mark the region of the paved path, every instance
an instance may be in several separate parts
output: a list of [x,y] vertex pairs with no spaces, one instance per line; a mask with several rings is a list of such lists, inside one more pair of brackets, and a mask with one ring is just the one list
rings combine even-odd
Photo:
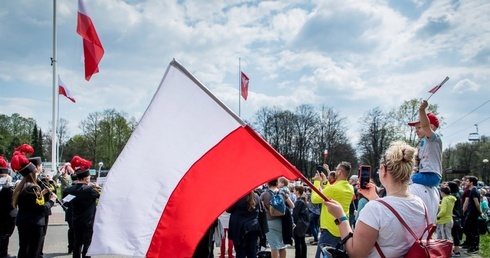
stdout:
[[[50,216],[49,225],[44,251],[44,257],[47,258],[55,257],[66,258],[73,257],[67,254],[67,241],[66,239],[67,225],[64,219],[64,213],[61,207],[58,205],[52,209],[52,216]],[[9,249],[9,253],[12,255],[16,255],[18,250],[18,235],[16,230],[10,240]],[[316,247],[309,244],[307,246],[307,257],[311,258],[315,257]],[[294,247],[289,247],[287,250],[287,258],[294,258]],[[214,253],[215,257],[219,257],[220,252],[220,248],[215,248]],[[482,258],[479,255],[462,255],[462,257]],[[96,256],[101,258],[118,257],[120,256]],[[313,237],[307,237],[307,244],[311,238]]]

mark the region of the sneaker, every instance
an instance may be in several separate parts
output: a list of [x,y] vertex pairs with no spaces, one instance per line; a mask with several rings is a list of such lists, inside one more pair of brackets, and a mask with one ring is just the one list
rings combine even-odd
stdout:
[[459,252],[454,252],[454,250],[451,256],[452,257],[461,257],[461,253]]
[[479,248],[471,247],[470,247],[467,252],[467,254],[477,254],[479,252]]

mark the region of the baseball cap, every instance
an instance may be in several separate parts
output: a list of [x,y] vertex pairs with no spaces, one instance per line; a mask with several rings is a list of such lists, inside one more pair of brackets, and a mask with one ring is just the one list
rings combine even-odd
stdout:
[[[427,113],[427,116],[429,120],[430,124],[434,125],[437,129],[439,126],[439,120],[435,114],[431,113]],[[407,124],[410,126],[414,126],[421,121],[414,121]]]

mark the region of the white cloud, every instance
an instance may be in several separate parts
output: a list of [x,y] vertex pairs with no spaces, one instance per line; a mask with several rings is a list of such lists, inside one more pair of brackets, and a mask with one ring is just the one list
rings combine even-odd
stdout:
[[[349,118],[351,138],[356,139],[358,119],[368,110],[378,106],[385,110],[398,106],[402,101],[414,98],[427,98],[429,90],[447,76],[451,78],[431,99],[449,124],[490,96],[490,88],[484,86],[490,79],[490,4],[485,0],[463,1],[425,1],[345,0],[304,2],[299,0],[273,1],[218,0],[206,1],[115,0],[107,1],[86,0],[86,8],[96,27],[105,49],[105,55],[100,65],[100,71],[88,83],[83,79],[82,41],[75,32],[77,6],[76,1],[58,2],[58,72],[77,100],[77,104],[61,101],[60,115],[69,119],[72,133],[78,133],[77,123],[86,118],[89,113],[113,108],[139,118],[148,105],[169,62],[174,58],[179,61],[234,111],[238,112],[238,60],[241,56],[241,68],[250,78],[249,100],[242,102],[242,117],[249,120],[260,107],[271,105],[292,109],[300,104],[326,104],[338,108],[341,115]],[[9,36],[9,40],[0,41],[0,83],[3,100],[0,104],[0,112],[9,115],[15,112],[35,118],[41,127],[47,128],[51,117],[52,72],[49,59],[52,55],[52,5],[35,0],[1,1],[0,6],[0,34]],[[464,141],[464,135],[451,137],[450,142]],[[479,110],[483,116],[490,111],[486,106]],[[468,116],[466,124],[476,123]],[[448,129],[457,131],[458,124]],[[25,92],[30,92],[28,102]]]
[[474,82],[469,79],[464,79],[457,82],[452,89],[453,92],[462,93],[470,91],[476,92],[477,91],[480,89],[480,86]]

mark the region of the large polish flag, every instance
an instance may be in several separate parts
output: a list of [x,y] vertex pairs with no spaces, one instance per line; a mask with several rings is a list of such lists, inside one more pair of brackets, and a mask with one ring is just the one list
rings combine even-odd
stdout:
[[104,54],[104,50],[93,23],[91,19],[88,15],[85,8],[83,1],[79,0],[78,3],[78,11],[77,32],[83,39],[84,58],[85,68],[85,78],[88,82],[92,75],[99,72],[99,68],[98,66]]
[[170,64],[157,91],[134,132],[108,174],[97,209],[92,242],[88,255],[120,255],[140,257],[192,257],[197,244],[210,226],[226,208],[258,186],[280,176],[284,176],[291,180],[301,177],[301,173],[280,155],[253,130],[223,104],[201,83],[174,59]]

